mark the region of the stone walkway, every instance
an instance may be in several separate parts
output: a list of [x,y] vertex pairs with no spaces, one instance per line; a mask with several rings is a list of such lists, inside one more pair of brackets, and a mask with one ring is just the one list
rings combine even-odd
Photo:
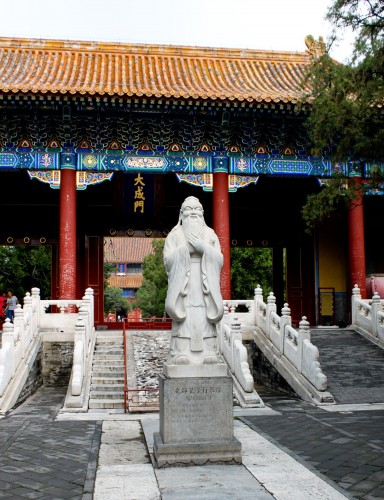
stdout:
[[338,404],[384,403],[384,350],[351,329],[313,329],[311,333],[311,341],[318,347],[320,355],[320,362],[323,372],[327,375],[329,393],[330,391]]
[[118,499],[140,500],[219,499],[229,498],[241,500],[247,498],[264,499],[296,500],[303,498],[329,499],[356,498],[371,500],[384,498],[384,405],[336,405],[320,408],[299,400],[286,399],[283,395],[257,388],[266,405],[264,409],[235,409],[235,434],[243,445],[243,466],[208,466],[187,468],[155,469],[152,462],[151,443],[153,431],[158,429],[158,414],[87,413],[79,415],[60,412],[64,397],[64,389],[42,388],[25,403],[0,420],[0,498],[13,498],[65,499],[70,498],[103,500]]
[[43,388],[22,405],[0,420],[0,498],[18,499],[23,498],[53,499],[82,498],[92,498],[101,433],[102,421],[55,422],[54,418],[64,402],[65,388]]
[[[157,469],[153,466],[152,447],[152,433],[158,429],[158,413],[125,415],[117,412],[91,412],[81,415],[61,412],[66,388],[42,388],[24,403],[0,420],[0,498],[76,499],[89,500],[136,500],[243,499],[247,498],[292,500],[314,498],[318,500],[352,498],[371,500],[384,499],[384,352],[351,330],[319,330],[312,333],[313,342],[319,347],[322,366],[338,405],[319,407],[260,387],[256,388],[266,405],[264,409],[235,409],[235,435],[243,444],[243,466],[214,466]],[[153,364],[159,365],[153,355]],[[143,344],[139,352],[147,349]]]
[[289,453],[299,461],[334,482],[354,498],[369,500],[384,498],[384,404],[372,405],[339,405],[320,408],[300,400],[284,399],[280,396],[265,395],[261,389],[261,396],[266,404],[277,413],[267,416],[259,415],[240,417],[242,421]]

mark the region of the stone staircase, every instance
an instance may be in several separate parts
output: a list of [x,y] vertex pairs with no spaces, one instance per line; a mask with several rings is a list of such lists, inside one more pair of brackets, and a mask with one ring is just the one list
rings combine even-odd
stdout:
[[117,332],[99,331],[97,334],[93,359],[91,379],[91,383],[89,403],[89,409],[124,409],[124,361],[123,332]]

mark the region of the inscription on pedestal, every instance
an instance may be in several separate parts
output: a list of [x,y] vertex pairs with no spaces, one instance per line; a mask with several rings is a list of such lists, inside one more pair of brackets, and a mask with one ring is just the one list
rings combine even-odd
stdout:
[[187,442],[224,441],[233,439],[233,413],[232,390],[232,381],[231,377],[199,378],[188,378],[170,379],[160,376],[160,433],[164,443]]

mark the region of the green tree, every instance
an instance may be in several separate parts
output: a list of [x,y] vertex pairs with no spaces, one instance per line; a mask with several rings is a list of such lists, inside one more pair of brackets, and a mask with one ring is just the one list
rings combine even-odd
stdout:
[[108,279],[111,275],[116,269],[115,263],[110,262],[104,262],[104,315],[106,316],[110,313],[116,313],[116,315],[127,316],[127,313],[134,308],[134,304],[128,301],[126,297],[123,296],[123,290],[118,287],[111,287],[108,282]]
[[116,313],[117,315],[126,316],[128,311],[132,310],[133,307],[131,303],[127,301],[126,297],[122,296],[123,290],[118,287],[113,287],[107,286],[104,290],[104,312],[106,316],[110,313]]
[[107,287],[108,283],[107,281],[113,272],[114,273],[116,270],[116,265],[112,262],[104,262],[104,278],[105,282],[104,283]]
[[167,290],[167,277],[163,262],[163,251],[165,239],[153,239],[152,243],[153,253],[149,254],[144,258],[143,267],[143,281],[142,285],[136,294],[137,301],[143,317],[162,317],[165,309],[165,301]]
[[[231,278],[232,294],[235,298],[242,299],[251,299],[254,295],[254,290],[259,283],[263,289],[263,293],[268,294],[272,289],[272,253],[271,249],[263,248],[233,248],[231,251]],[[143,316],[148,317],[154,316],[159,317],[163,316],[165,300],[167,291],[167,277],[163,263],[163,254],[164,240],[154,240],[153,243],[154,252],[145,257],[143,265],[143,283],[141,288],[137,292],[136,297]]]
[[51,247],[47,246],[26,247],[26,246],[4,246],[0,248],[0,292],[11,290],[18,298],[21,303],[26,292],[30,292],[33,287],[38,287],[40,290],[40,296],[45,299],[50,298],[51,294]]
[[383,44],[384,24],[384,3],[380,0],[365,1],[361,0],[335,0],[326,17],[335,25],[334,38],[345,28],[351,28],[355,35],[354,50],[350,64],[340,64],[332,59],[326,51],[320,58],[314,58],[308,78],[311,85],[311,92],[305,96],[310,102],[309,133],[315,147],[330,153],[335,160],[366,161],[372,162],[382,161],[384,154],[383,100],[384,96],[384,48]]
[[268,248],[235,247],[231,249],[231,289],[232,297],[236,299],[252,299],[254,296],[254,291],[257,285],[260,285],[263,290],[264,296],[268,295],[272,288],[272,250]]
[[[303,103],[311,109],[307,123],[309,135],[316,152],[329,157],[335,161],[349,161],[362,170],[362,163],[369,164],[371,180],[369,185],[365,183],[365,189],[371,189],[382,183],[384,168],[377,162],[382,162],[384,157],[384,117],[383,110],[384,88],[384,3],[380,0],[335,0],[328,11],[327,17],[334,27],[333,35],[329,41],[329,47],[338,41],[338,37],[342,38],[344,29],[351,29],[355,37],[353,52],[349,64],[341,64],[333,60],[326,51],[319,57],[314,58],[304,86],[311,89],[304,94]],[[311,195],[303,209],[303,215],[308,231],[312,230],[316,224],[341,207],[346,207],[363,189],[357,190],[355,182],[341,173],[316,195]]]

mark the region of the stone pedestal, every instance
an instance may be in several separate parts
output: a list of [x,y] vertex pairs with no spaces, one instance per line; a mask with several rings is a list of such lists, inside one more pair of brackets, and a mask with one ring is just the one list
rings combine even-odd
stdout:
[[241,443],[234,437],[233,424],[233,396],[232,380],[231,376],[211,377],[187,377],[169,378],[163,375],[159,378],[160,390],[160,433],[154,433],[154,455],[158,467],[177,465],[202,465],[206,463],[241,463]]

